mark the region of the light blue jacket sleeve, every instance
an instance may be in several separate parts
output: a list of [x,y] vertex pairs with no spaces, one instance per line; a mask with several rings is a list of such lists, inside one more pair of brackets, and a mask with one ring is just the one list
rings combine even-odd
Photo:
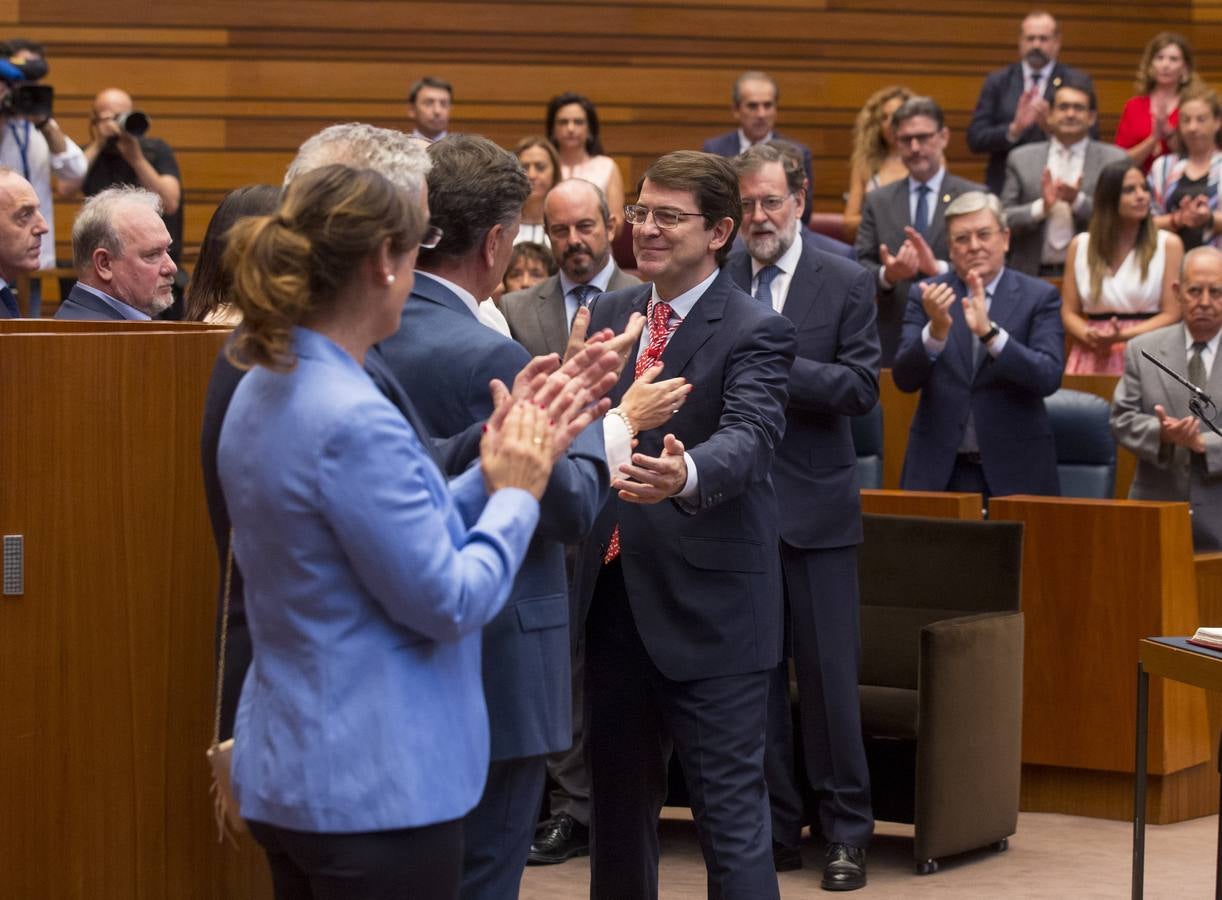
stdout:
[[[538,520],[538,503],[526,490],[502,489],[489,498],[473,527],[465,530],[448,486],[402,418],[390,406],[378,406],[363,417],[362,428],[338,427],[326,442],[320,462],[319,504],[360,582],[396,622],[438,641],[451,640],[482,627],[495,616],[506,600]],[[481,477],[476,469],[457,480],[456,488],[469,510],[474,486],[463,479]]]

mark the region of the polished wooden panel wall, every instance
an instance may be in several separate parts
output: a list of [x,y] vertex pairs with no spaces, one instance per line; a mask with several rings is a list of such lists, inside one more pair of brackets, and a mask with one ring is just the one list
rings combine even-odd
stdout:
[[75,900],[214,900],[269,896],[263,856],[248,841],[238,852],[217,844],[204,751],[211,737],[215,667],[213,651],[217,565],[199,474],[199,433],[205,386],[224,332],[196,326],[5,320],[0,327],[0,449],[4,472],[0,494],[0,533],[25,538],[25,591],[20,597],[0,597],[0,842],[0,897]]
[[[1123,818],[1130,816],[1134,744],[1137,641],[1147,636],[1190,634],[1199,623],[1188,507],[1183,503],[1008,497],[991,500],[990,519],[1024,522],[1022,607],[1026,618],[1023,739],[1023,808]],[[1201,690],[1163,679],[1152,686],[1150,724],[1151,822],[1176,821],[1217,811],[1217,773],[1211,762],[1214,743]]]
[[[268,0],[264,2],[108,0],[100,25],[96,7],[70,0],[3,0],[0,15],[7,34],[26,36],[46,43],[61,122],[82,144],[88,135],[88,107],[93,94],[112,83],[127,88],[153,119],[153,134],[166,138],[177,150],[187,190],[186,239],[189,258],[222,192],[246,182],[279,180],[293,150],[303,138],[330,122],[357,119],[404,128],[406,87],[423,73],[442,73],[457,87],[454,126],[510,144],[523,135],[541,131],[547,98],[569,88],[589,94],[599,106],[606,144],[631,185],[655,156],[731,128],[729,93],[734,77],[748,68],[766,68],[781,83],[782,128],[814,149],[817,208],[836,211],[846,188],[852,121],[863,100],[878,87],[899,81],[941,99],[952,131],[951,166],[962,175],[980,177],[983,164],[966,151],[964,132],[983,77],[990,69],[1015,60],[1018,23],[1032,4],[1013,1],[936,0],[919,8],[904,0],[626,0],[512,2],[508,0]],[[1053,5],[1064,30],[1063,60],[1091,72],[1099,89],[1103,134],[1112,134],[1144,42],[1162,27],[1183,31],[1197,48],[1198,67],[1208,78],[1222,71],[1222,35],[1214,25],[1219,10],[1210,0],[1113,3],[1077,0]],[[57,235],[63,257],[74,205],[57,210]]]

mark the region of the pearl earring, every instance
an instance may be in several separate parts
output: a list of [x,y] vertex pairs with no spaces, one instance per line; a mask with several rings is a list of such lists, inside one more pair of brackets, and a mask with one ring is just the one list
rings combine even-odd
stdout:
[[386,276],[386,282],[388,285],[394,283],[396,279],[394,274],[390,274]]

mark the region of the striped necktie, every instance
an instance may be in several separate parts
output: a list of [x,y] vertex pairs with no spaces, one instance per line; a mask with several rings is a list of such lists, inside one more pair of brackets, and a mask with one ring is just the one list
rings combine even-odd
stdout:
[[[634,379],[639,377],[648,369],[659,361],[670,337],[682,320],[671,322],[672,308],[668,303],[657,301],[649,314],[649,340],[645,352],[639,355],[634,370]],[[609,564],[620,555],[620,530],[618,522],[613,531],[603,558],[604,565]]]

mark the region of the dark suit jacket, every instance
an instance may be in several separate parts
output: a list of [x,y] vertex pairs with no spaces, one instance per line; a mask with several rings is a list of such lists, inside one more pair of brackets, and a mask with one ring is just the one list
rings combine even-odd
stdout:
[[807,229],[802,229],[812,242],[815,248],[824,252],[840,256],[855,262],[857,261],[857,251],[853,246],[829,236]]
[[[993,494],[1059,494],[1054,443],[1043,400],[1061,385],[1064,339],[1058,291],[1048,283],[1005,268],[990,307],[990,318],[1010,334],[1007,343],[996,360],[982,346],[978,366],[973,369],[973,346],[980,342],[967,328],[960,303],[951,307],[953,322],[944,351],[932,361],[920,337],[927,320],[916,285],[912,289],[905,318],[902,344],[892,373],[897,386],[905,392],[922,392],[912,424],[900,487],[915,490],[946,490],[969,412],[973,415],[985,477]],[[934,280],[951,284],[960,299],[968,291],[954,271]]]
[[94,294],[74,284],[68,296],[61,303],[55,314],[54,319],[77,320],[123,320],[123,316],[116,310]]
[[[1051,141],[1042,141],[1015,148],[1007,157],[1005,183],[1001,196],[1011,234],[1011,242],[1006,264],[1018,271],[1034,276],[1039,275],[1047,218],[1036,221],[1031,214],[1030,205],[1042,197],[1042,176],[1047,165]],[[1114,145],[1092,140],[1088,143],[1084,159],[1080,194],[1084,200],[1073,209],[1075,233],[1087,230],[1093,209],[1093,196],[1101,169],[1111,162],[1125,158],[1124,151]]]
[[[806,195],[802,217],[803,222],[809,221],[812,205],[812,195],[814,186],[812,158],[812,153],[809,147],[803,143],[774,131],[772,139],[783,140],[796,146],[802,153],[804,170],[809,187]],[[740,155],[738,129],[704,140],[702,151],[730,158]]]
[[[903,228],[912,224],[909,206],[909,180],[905,178],[866,193],[861,221],[856,237],[857,260],[870,271],[876,282],[878,313],[877,324],[884,367],[892,365],[898,346],[911,281],[902,281],[886,291],[878,287],[878,273],[881,268],[880,245],[885,244],[893,255],[907,238]],[[947,260],[948,252],[944,212],[950,201],[968,191],[983,190],[983,186],[946,172],[929,226],[928,238],[931,248],[938,259]]]
[[[1021,63],[1017,62],[989,73],[983,85],[967,131],[967,144],[974,153],[989,154],[985,180],[991,192],[999,195],[1004,187],[1006,158],[1011,149],[1019,145],[1046,140],[1046,135],[1038,125],[1033,125],[1023,132],[1015,142],[1010,143],[1007,132],[1023,92],[1024,81]],[[1051,78],[1044,84],[1044,96],[1051,106],[1054,90],[1065,80],[1070,79],[1085,83],[1093,92],[1093,83],[1088,75],[1058,62],[1054,64]],[[1091,128],[1091,137],[1097,140],[1099,136],[1097,124]]]
[[[684,681],[771,669],[781,659],[782,601],[779,563],[776,501],[768,475],[785,426],[786,385],[795,347],[793,324],[737,288],[724,270],[674,332],[661,358],[664,368],[659,379],[683,376],[695,387],[684,405],[664,427],[640,433],[638,453],[659,456],[666,432],[682,440],[698,472],[698,496],[692,505],[674,500],[648,505],[625,503],[612,494],[592,538],[579,550],[574,587],[577,622],[583,622],[612,529],[617,521],[621,530],[621,559],[631,610],[643,642],[654,664],[669,679]],[[644,313],[652,288],[644,285],[600,296],[590,326],[622,332],[632,311]],[[634,358],[610,396],[617,402],[633,381]]]
[[[491,726],[491,757],[498,760],[535,756],[568,748],[572,741],[570,683],[569,611],[563,542],[581,539],[590,529],[609,492],[609,474],[604,455],[601,423],[596,423],[576,438],[567,455],[557,461],[542,501],[539,525],[505,607],[483,632],[483,679]],[[492,411],[488,385],[493,377],[509,384],[531,357],[520,345],[480,323],[452,291],[425,276],[418,276],[403,314],[400,331],[380,345],[389,366],[412,398],[430,433],[443,437],[466,431],[473,423],[483,422]]]
[[[505,294],[501,300],[501,309],[509,325],[512,337],[526,348],[533,357],[554,352],[563,356],[569,335],[565,301],[558,273],[532,287]],[[639,279],[615,267],[608,283],[608,291],[613,291],[639,284]]]
[[[789,544],[803,549],[851,546],[862,541],[860,499],[853,480],[857,460],[848,417],[867,413],[878,401],[880,351],[875,323],[874,286],[866,269],[818,249],[811,233],[803,234],[803,249],[789,287],[782,314],[796,325],[797,355],[789,376],[786,432],[773,464],[772,477],[780,509],[780,536]],[[750,291],[752,272],[750,255],[742,251],[731,256],[725,269],[744,291]]]

